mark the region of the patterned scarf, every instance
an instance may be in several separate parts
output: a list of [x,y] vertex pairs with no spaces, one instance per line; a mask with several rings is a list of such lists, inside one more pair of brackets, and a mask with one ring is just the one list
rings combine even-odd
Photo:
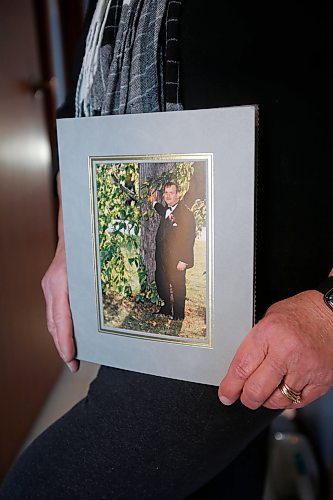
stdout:
[[179,58],[178,35],[181,6],[181,0],[98,0],[87,37],[85,53],[76,91],[76,117],[89,116],[179,110],[183,109],[180,101]]

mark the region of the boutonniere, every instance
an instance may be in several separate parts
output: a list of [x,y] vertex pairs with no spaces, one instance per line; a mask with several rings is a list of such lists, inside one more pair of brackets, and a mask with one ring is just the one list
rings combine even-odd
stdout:
[[175,218],[173,214],[171,213],[168,217],[171,222],[173,223],[172,225],[173,227],[177,227],[176,219]]

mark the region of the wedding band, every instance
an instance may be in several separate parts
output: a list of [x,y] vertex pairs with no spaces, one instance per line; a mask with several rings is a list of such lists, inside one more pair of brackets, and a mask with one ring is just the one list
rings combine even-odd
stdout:
[[287,399],[291,401],[295,404],[300,404],[301,402],[301,395],[302,391],[296,391],[290,388],[285,382],[281,382],[281,383],[278,387],[281,392]]

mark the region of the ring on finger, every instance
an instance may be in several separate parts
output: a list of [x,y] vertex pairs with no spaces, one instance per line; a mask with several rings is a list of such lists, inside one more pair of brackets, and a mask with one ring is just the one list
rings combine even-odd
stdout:
[[288,386],[285,382],[282,381],[278,387],[284,397],[291,401],[295,404],[300,404],[301,402],[301,397],[302,391],[297,391]]

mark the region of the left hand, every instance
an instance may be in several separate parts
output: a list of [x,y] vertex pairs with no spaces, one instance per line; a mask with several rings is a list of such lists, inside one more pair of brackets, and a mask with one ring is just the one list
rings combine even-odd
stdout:
[[[298,408],[303,407],[326,393],[333,385],[333,313],[323,301],[323,296],[319,291],[310,290],[276,303],[269,308],[264,318],[253,327],[238,349],[226,375],[219,386],[219,397],[224,404],[231,404],[239,398],[244,405],[251,409],[256,409],[261,406],[272,409]],[[301,402],[297,406],[286,398],[281,392],[278,387],[282,380],[291,388],[296,391],[302,391]]]
[[186,270],[187,264],[181,261],[179,261],[177,265],[177,270],[180,271],[184,271]]

